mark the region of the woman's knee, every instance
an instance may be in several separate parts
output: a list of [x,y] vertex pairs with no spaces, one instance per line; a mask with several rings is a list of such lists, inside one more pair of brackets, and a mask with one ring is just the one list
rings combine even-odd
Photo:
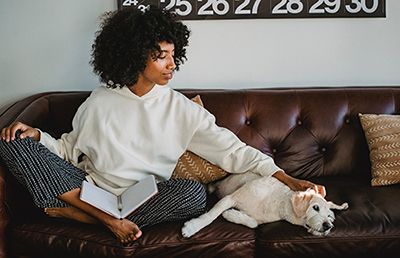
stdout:
[[207,195],[205,189],[202,184],[197,181],[188,179],[183,179],[186,180],[186,186],[185,193],[187,194],[187,198],[191,200],[191,204],[194,210],[198,210],[198,212],[203,211],[206,205]]
[[0,154],[5,155],[13,155],[13,156],[17,155],[21,155],[27,153],[29,153],[32,149],[33,144],[31,143],[32,139],[28,138],[20,139],[21,138],[17,138],[8,142],[3,140],[0,141]]
[[205,189],[203,185],[197,181],[193,180],[191,180],[193,185],[193,187],[192,185],[194,195],[198,196],[200,201],[201,199],[204,203],[205,206],[206,197],[207,199],[207,194]]
[[196,196],[201,197],[205,199],[206,197],[206,193],[205,189],[202,184],[197,181],[189,179],[177,178],[178,179],[173,179],[170,181],[176,181],[180,182],[178,183],[181,189],[180,188],[181,193],[185,193],[191,196]]
[[207,196],[206,192],[203,186],[198,182],[194,180],[188,179],[177,178],[175,179],[168,180],[161,183],[163,187],[170,188],[172,189],[166,191],[174,191],[171,196],[175,196],[176,200],[181,204],[182,208],[189,206],[193,208],[204,209],[206,204]]

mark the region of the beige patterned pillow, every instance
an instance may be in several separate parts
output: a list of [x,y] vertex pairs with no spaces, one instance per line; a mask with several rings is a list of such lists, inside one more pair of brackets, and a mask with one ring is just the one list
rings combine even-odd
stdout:
[[[229,173],[223,170],[217,166],[212,164],[206,160],[193,153],[187,150],[178,160],[177,166],[175,168],[172,174],[171,179],[176,178],[183,178],[192,179],[197,181],[203,184],[206,184],[224,177]],[[197,103],[203,107],[203,104],[199,95],[191,99],[191,100]]]
[[400,183],[400,116],[394,115],[389,115],[359,114],[361,124],[364,130],[367,141],[370,151],[370,158],[372,165],[372,186],[379,186]]
[[223,170],[217,166],[212,164],[206,160],[193,153],[187,150],[179,159],[177,165],[174,170],[171,178],[183,178],[192,179],[197,181],[203,184],[206,184],[224,177],[229,173]]

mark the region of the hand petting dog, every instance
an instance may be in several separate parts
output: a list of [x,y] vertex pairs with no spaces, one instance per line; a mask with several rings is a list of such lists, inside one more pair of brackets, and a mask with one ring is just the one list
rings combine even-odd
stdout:
[[275,173],[272,176],[276,178],[280,181],[286,184],[291,190],[296,191],[305,191],[308,189],[312,189],[316,192],[314,193],[320,194],[324,199],[326,195],[326,190],[324,186],[320,185],[317,185],[311,182],[294,178],[288,175],[282,171],[279,171]]

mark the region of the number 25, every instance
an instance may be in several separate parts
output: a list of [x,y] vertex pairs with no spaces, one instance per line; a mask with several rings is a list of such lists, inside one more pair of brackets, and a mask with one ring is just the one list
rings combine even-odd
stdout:
[[[190,2],[189,1],[181,0],[171,0],[171,1],[165,8],[166,10],[170,10],[171,9],[175,6],[180,7],[178,6],[182,6],[182,5],[186,7],[185,11],[183,11],[178,8],[175,9],[176,13],[181,16],[186,16],[190,14],[192,10],[192,6]],[[164,0],[160,0],[160,3],[164,3],[166,1]]]

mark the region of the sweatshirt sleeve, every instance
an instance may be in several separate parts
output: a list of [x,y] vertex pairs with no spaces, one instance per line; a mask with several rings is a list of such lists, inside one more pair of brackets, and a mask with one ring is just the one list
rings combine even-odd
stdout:
[[188,147],[189,150],[193,152],[214,164],[231,173],[243,173],[249,170],[263,176],[270,176],[279,170],[284,171],[277,166],[272,158],[258,150],[242,142],[234,133],[227,129],[217,126],[215,122],[215,117],[211,114],[207,112],[206,116],[195,133]]

